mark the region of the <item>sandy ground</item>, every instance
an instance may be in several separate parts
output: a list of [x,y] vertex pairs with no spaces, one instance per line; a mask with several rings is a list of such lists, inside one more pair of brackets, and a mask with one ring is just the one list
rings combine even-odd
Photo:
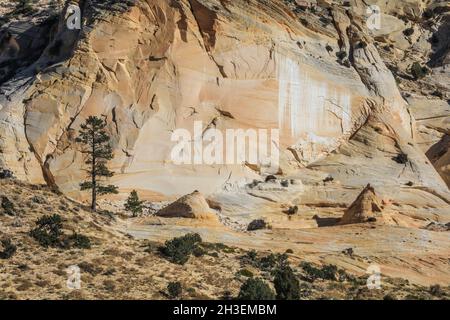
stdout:
[[[450,285],[450,232],[435,232],[426,230],[370,224],[303,229],[296,230],[290,229],[276,229],[251,232],[238,232],[222,227],[208,227],[191,224],[181,220],[159,218],[157,224],[151,225],[155,222],[141,223],[128,223],[125,228],[128,233],[139,239],[147,239],[155,241],[181,235],[190,232],[198,232],[207,242],[221,242],[230,246],[235,246],[245,249],[265,250],[269,248],[277,252],[283,252],[289,249],[293,250],[295,256],[309,261],[325,263],[333,263],[358,274],[364,274],[368,266],[374,263],[380,265],[383,274],[393,277],[404,277],[417,284],[428,285],[435,283]],[[352,259],[344,256],[340,253],[347,248],[352,248],[358,259]]]
[[[368,225],[304,229],[300,230],[274,229],[250,233],[234,231],[222,225],[210,225],[197,221],[176,219],[126,218],[123,212],[110,215],[89,212],[85,206],[52,192],[47,187],[30,185],[8,180],[0,180],[0,196],[8,198],[14,204],[14,216],[9,216],[0,208],[0,239],[10,239],[17,251],[9,258],[0,260],[0,299],[168,299],[167,286],[170,282],[180,281],[184,293],[178,298],[189,299],[217,299],[237,296],[240,288],[250,275],[262,278],[272,287],[273,275],[254,263],[255,259],[245,259],[251,249],[255,249],[258,259],[289,249],[288,260],[301,283],[301,299],[382,299],[387,297],[398,299],[450,299],[449,272],[449,232],[435,232],[413,229]],[[43,248],[29,233],[38,218],[50,214],[59,214],[63,219],[63,233],[68,235],[75,231],[89,238],[92,245],[90,249]],[[189,232],[197,232],[202,236],[205,254],[197,257],[191,256],[185,266],[172,263],[157,250],[165,241]],[[319,268],[329,264],[336,265],[354,278],[353,280],[305,280],[305,273],[300,264],[306,261]],[[376,290],[368,290],[366,282],[366,267],[374,263],[381,266],[381,288]],[[80,287],[75,289],[67,286],[71,265],[80,268]],[[342,249],[354,248],[353,255],[343,254]],[[439,291],[431,290],[430,284],[440,284]]]

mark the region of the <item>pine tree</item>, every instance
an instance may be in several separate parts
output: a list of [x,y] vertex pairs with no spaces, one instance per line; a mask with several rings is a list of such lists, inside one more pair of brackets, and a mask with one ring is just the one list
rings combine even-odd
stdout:
[[81,183],[80,186],[81,190],[92,190],[91,205],[91,209],[95,212],[97,208],[97,195],[102,195],[112,193],[118,193],[116,185],[103,185],[100,180],[102,178],[110,178],[115,174],[106,167],[107,162],[113,158],[112,149],[109,143],[110,139],[105,129],[107,124],[105,120],[94,116],[90,116],[81,127],[78,138],[75,140],[83,145],[82,153],[86,155],[85,164],[89,166],[88,173],[90,180]]
[[144,201],[140,201],[137,193],[134,189],[130,194],[125,205],[125,209],[128,211],[132,212],[133,216],[133,217],[137,217],[139,213],[142,213]]
[[300,297],[300,287],[299,282],[291,267],[288,265],[284,265],[279,267],[279,268],[275,270],[274,285],[276,292],[276,298],[279,300],[298,300]]

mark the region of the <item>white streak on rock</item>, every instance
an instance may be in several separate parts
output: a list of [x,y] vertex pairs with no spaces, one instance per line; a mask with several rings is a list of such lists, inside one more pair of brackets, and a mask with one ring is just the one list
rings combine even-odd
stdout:
[[316,80],[295,61],[285,56],[278,55],[277,60],[277,78],[279,82],[279,94],[278,107],[279,125],[281,129],[288,129],[293,137],[299,137],[311,133],[318,135],[342,134],[351,129],[351,97],[349,93],[339,89],[328,82]]

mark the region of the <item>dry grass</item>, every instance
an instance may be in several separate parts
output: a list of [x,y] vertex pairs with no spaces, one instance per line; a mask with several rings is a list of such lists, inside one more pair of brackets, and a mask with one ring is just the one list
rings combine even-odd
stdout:
[[[240,271],[244,269],[250,270],[254,276],[263,277],[270,283],[271,277],[270,272],[264,271],[241,258],[248,253],[241,249],[209,244],[203,246],[208,253],[200,257],[191,257],[185,265],[171,264],[159,254],[158,247],[162,244],[145,240],[137,241],[117,231],[115,221],[109,217],[87,211],[85,207],[60,195],[54,193],[46,187],[29,185],[14,181],[0,180],[0,196],[4,195],[14,203],[15,216],[8,216],[0,213],[0,238],[10,238],[17,247],[17,252],[9,259],[1,261],[0,268],[0,299],[167,299],[167,286],[169,282],[181,281],[183,288],[183,299],[216,299],[226,296],[237,296],[240,287],[250,273]],[[383,290],[367,291],[364,280],[352,281],[326,281],[318,279],[313,282],[301,281],[303,298],[312,299],[324,298],[341,299],[381,299],[387,295],[399,298],[444,299],[449,297],[448,287],[435,290],[408,284],[405,280],[388,280]],[[93,245],[91,249],[65,249],[41,247],[28,233],[34,226],[34,221],[45,214],[60,214],[64,219],[64,232],[69,234],[74,231],[90,237]],[[81,290],[72,290],[67,287],[67,267],[77,265],[81,270]],[[303,270],[299,266],[300,260],[290,255],[290,262],[299,277],[303,278]],[[263,256],[269,254],[260,252],[257,256]]]

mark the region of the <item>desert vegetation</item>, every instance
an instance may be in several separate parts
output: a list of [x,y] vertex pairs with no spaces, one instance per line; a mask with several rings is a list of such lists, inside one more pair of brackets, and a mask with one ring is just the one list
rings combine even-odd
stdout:
[[[225,299],[276,300],[327,299],[395,299],[442,300],[450,298],[449,239],[449,112],[450,97],[449,4],[443,0],[376,1],[384,17],[380,26],[373,26],[366,1],[284,1],[132,0],[81,1],[81,31],[64,27],[71,13],[63,1],[37,0],[2,0],[0,14],[0,299]],[[249,159],[239,159],[248,152],[233,152],[236,162],[218,156],[222,148],[205,148],[212,132],[221,138],[227,129],[248,134],[235,146],[249,152]],[[181,151],[172,146],[180,130],[190,137]],[[268,144],[274,157],[269,157],[260,138],[274,129]],[[218,163],[204,162],[207,151],[214,151]],[[186,165],[177,164],[174,155],[187,155]],[[257,131],[259,144],[248,141]]]
[[113,158],[112,149],[110,143],[110,137],[105,129],[107,125],[106,120],[91,115],[82,126],[76,141],[83,146],[81,151],[85,156],[85,163],[88,167],[88,174],[89,180],[79,184],[82,191],[87,190],[91,190],[91,209],[96,212],[97,209],[97,195],[101,195],[118,193],[116,185],[107,185],[101,182],[100,178],[111,178],[114,174],[107,166],[107,162]]

